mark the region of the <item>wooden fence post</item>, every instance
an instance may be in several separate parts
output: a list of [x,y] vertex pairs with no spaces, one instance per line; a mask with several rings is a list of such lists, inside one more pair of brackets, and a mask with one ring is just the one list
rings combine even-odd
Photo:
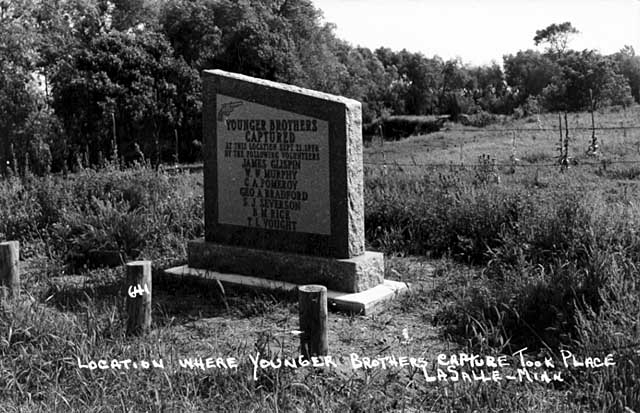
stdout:
[[0,287],[2,290],[2,298],[5,299],[10,297],[14,298],[18,296],[20,287],[19,266],[19,242],[14,241],[0,243]]
[[320,285],[308,285],[299,287],[299,322],[302,333],[300,337],[301,343],[301,353],[308,361],[311,356],[323,356],[328,354],[327,327],[327,320],[328,316],[327,307],[327,288]]
[[152,283],[151,268],[151,261],[134,261],[126,264],[126,269],[127,307],[127,312],[128,318],[126,335],[140,335],[145,333],[150,330],[151,324]]

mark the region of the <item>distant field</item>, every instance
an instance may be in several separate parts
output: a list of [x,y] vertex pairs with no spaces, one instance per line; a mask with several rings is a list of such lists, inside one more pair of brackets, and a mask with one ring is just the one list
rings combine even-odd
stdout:
[[[381,144],[380,139],[375,139],[365,150],[365,163],[398,163],[402,165],[444,164],[465,165],[476,164],[480,155],[488,155],[497,160],[498,164],[509,164],[515,141],[515,153],[525,167],[534,164],[550,164],[558,154],[556,148],[559,142],[558,114],[542,114],[517,120],[510,120],[504,123],[491,125],[484,128],[476,128],[455,123],[446,123],[441,131],[425,135],[411,137],[403,140]],[[596,159],[587,157],[585,153],[591,141],[591,117],[589,113],[573,113],[568,115],[570,143],[569,155],[580,161],[588,162],[609,161],[640,161],[640,104],[630,108],[616,112],[595,113],[596,136],[599,142],[602,156]]]

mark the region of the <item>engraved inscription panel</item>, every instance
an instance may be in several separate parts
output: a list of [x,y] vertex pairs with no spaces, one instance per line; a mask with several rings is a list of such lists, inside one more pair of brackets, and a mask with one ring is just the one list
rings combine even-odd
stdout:
[[224,95],[218,94],[216,112],[217,124],[218,223],[273,230],[330,235],[329,129],[326,121]]

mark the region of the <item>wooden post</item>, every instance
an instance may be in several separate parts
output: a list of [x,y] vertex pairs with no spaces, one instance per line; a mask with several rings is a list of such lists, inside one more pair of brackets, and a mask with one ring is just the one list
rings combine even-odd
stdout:
[[592,89],[589,89],[590,95],[590,107],[592,132],[592,136],[591,145],[589,146],[588,153],[592,155],[598,155],[598,147],[597,138],[595,132],[595,124],[594,113],[595,107],[593,97]]
[[177,166],[179,163],[179,141],[177,128],[174,128],[175,148],[174,161]]
[[127,325],[127,335],[140,335],[150,330],[151,322],[152,283],[151,270],[151,261],[134,261],[126,264],[127,312],[128,316]]
[[560,142],[559,148],[560,152],[560,157],[562,157],[563,140],[562,121],[561,114],[562,113],[558,112],[559,124]]
[[301,333],[301,353],[308,361],[311,356],[323,356],[328,354],[327,329],[327,320],[328,316],[327,307],[327,288],[321,285],[307,285],[299,287],[299,320]]
[[566,111],[564,115],[565,121],[565,156],[569,157],[568,156],[568,149],[569,137],[568,126],[567,117],[567,113]]
[[14,241],[0,243],[0,287],[2,290],[2,298],[6,299],[10,297],[14,298],[18,296],[20,287],[19,266],[19,242]]
[[119,158],[118,153],[117,136],[117,132],[115,114],[114,112],[111,112],[112,128],[112,154],[111,159],[114,163],[118,162]]
[[568,129],[567,112],[565,111],[564,116],[565,126],[565,130],[564,151],[564,156],[563,161],[564,169],[568,169],[569,165],[569,158],[568,154],[569,144],[569,134]]

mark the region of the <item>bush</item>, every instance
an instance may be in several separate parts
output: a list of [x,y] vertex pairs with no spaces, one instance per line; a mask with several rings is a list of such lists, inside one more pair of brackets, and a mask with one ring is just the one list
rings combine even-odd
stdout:
[[439,105],[439,112],[450,116],[453,121],[457,121],[462,114],[472,114],[478,112],[479,108],[475,103],[472,97],[459,94],[460,93],[450,92],[445,95]]
[[38,178],[30,182],[13,179],[1,182],[2,195],[0,199],[0,235],[36,245],[52,258],[58,258],[76,268],[91,264],[91,251],[118,251],[128,258],[135,258],[142,254],[148,256],[182,256],[187,239],[202,237],[203,231],[203,205],[202,192],[195,177],[187,174],[171,176],[145,168],[123,171],[111,169],[96,171],[88,169],[67,177]]
[[609,272],[607,282],[601,290],[602,303],[599,312],[587,307],[576,312],[577,352],[582,355],[603,354],[614,354],[616,365],[600,372],[584,371],[579,374],[578,381],[583,383],[582,395],[601,394],[597,399],[592,399],[594,410],[600,411],[617,412],[638,411],[640,407],[640,383],[637,379],[640,375],[640,355],[637,350],[640,334],[637,316],[640,312],[640,293],[637,278],[638,269],[637,264],[630,260],[623,254],[611,254],[607,265]]
[[63,221],[53,227],[55,235],[65,246],[65,255],[68,262],[76,268],[80,268],[84,265],[92,266],[93,251],[116,251],[123,254],[127,260],[136,259],[146,246],[153,229],[153,223],[142,207],[131,210],[129,203],[123,200],[118,202],[100,200],[93,197],[88,210],[81,211],[77,210],[70,211],[63,217]]
[[[574,192],[565,195],[557,194],[549,196],[547,202],[531,204],[513,226],[505,228],[496,247],[491,249],[489,261],[478,283],[467,296],[441,311],[438,317],[451,335],[473,342],[477,346],[503,347],[538,349],[543,348],[556,349],[562,345],[571,345],[584,338],[584,321],[580,321],[582,313],[601,316],[611,296],[607,291],[622,278],[628,279],[639,261],[640,241],[634,231],[640,223],[640,214],[636,209],[622,213],[596,199]],[[632,288],[629,293],[636,294]]]
[[523,104],[517,107],[514,111],[514,117],[517,119],[539,114],[541,111],[541,106],[538,101],[536,97],[529,96]]
[[577,188],[564,188],[533,191],[525,188],[507,189],[476,176],[483,171],[468,170],[431,177],[419,177],[396,173],[373,177],[365,182],[365,224],[367,239],[372,245],[389,253],[445,255],[470,263],[484,266],[474,286],[454,303],[442,309],[436,317],[448,334],[488,351],[516,350],[525,347],[532,349],[551,348],[573,344],[581,335],[580,313],[602,314],[609,298],[605,293],[611,282],[619,278],[620,268],[631,268],[640,264],[640,238],[636,233],[640,223],[640,209],[632,206],[612,205],[595,195],[586,194]]
[[492,124],[499,122],[501,119],[501,117],[497,115],[483,111],[479,111],[478,113],[470,115],[460,115],[458,118],[461,124],[466,126],[479,127],[485,127]]
[[477,180],[478,171],[470,171],[469,180],[474,181],[475,185],[465,185],[447,175],[441,175],[436,179],[407,176],[402,174],[382,176],[368,180],[365,184],[365,229],[367,237],[374,247],[383,248],[386,252],[440,255],[450,253],[468,262],[477,263],[487,262],[487,250],[495,245],[503,228],[513,224],[512,220],[517,217],[520,206],[519,195],[508,190],[494,185],[484,180]]
[[41,206],[36,197],[36,193],[30,185],[16,177],[11,177],[5,180],[0,180],[0,238],[21,241],[38,239],[39,229],[39,217],[42,215]]
[[554,154],[546,152],[541,150],[536,151],[522,154],[520,157],[521,160],[530,164],[544,163],[549,162],[554,162]]
[[[388,140],[396,140],[410,136],[430,133],[439,131],[442,127],[447,117],[423,116],[390,116],[379,119],[378,121],[382,126],[384,138]],[[377,129],[377,125],[369,125],[367,131],[368,133]]]

